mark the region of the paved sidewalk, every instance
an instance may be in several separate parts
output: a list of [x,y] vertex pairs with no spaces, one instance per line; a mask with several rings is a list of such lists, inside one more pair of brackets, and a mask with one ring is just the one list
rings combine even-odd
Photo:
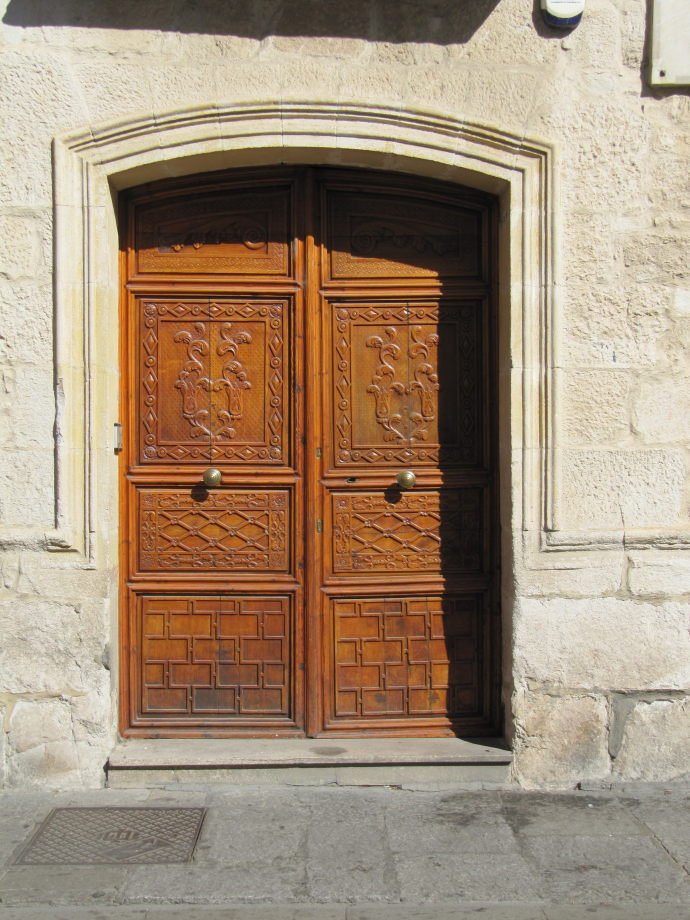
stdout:
[[[457,789],[261,786],[184,787],[146,790],[101,790],[67,794],[20,794],[0,796],[0,917],[4,920],[110,920],[194,920],[459,920],[470,917],[492,920],[682,920],[690,919],[690,790],[652,788],[625,795],[607,793],[544,794]],[[208,810],[192,863],[178,865],[34,866],[12,864],[20,849],[51,808],[69,806],[205,806]]]

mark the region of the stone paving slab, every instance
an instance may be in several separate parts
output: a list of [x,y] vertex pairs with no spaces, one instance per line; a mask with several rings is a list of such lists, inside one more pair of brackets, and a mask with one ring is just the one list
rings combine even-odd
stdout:
[[423,906],[385,905],[365,907],[353,907],[349,905],[297,906],[293,905],[245,906],[223,908],[182,905],[171,907],[136,908],[113,906],[102,908],[21,908],[4,910],[2,920],[473,920],[579,920],[689,920],[690,908],[649,903],[577,906],[567,905],[476,902],[459,906]]
[[[687,868],[690,795],[682,790],[625,796],[602,793],[547,794],[443,788],[412,791],[390,788],[196,786],[190,789],[112,790],[0,796],[0,920],[169,920],[394,920],[593,920],[690,920],[690,875]],[[192,862],[186,865],[130,866],[19,866],[11,862],[40,821],[54,808],[74,805],[207,807],[207,815]]]

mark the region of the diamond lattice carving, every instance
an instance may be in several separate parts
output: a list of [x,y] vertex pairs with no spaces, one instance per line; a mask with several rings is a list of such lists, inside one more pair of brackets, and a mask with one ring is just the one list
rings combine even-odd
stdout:
[[185,492],[169,490],[142,490],[140,494],[140,568],[145,571],[165,570],[182,571],[224,570],[243,571],[286,571],[288,566],[288,493],[281,491],[262,491],[204,492],[198,496]]
[[453,491],[397,494],[390,498],[382,494],[362,493],[333,496],[334,531],[334,571],[339,573],[398,572],[432,572],[440,574],[455,572],[476,572],[482,569],[482,497],[479,488]]

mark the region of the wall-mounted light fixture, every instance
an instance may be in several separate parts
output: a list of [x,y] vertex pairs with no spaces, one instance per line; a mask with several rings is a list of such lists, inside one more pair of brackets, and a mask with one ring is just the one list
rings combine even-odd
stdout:
[[541,0],[541,7],[543,18],[548,25],[556,28],[567,29],[571,29],[578,25],[582,16],[585,4],[585,0]]

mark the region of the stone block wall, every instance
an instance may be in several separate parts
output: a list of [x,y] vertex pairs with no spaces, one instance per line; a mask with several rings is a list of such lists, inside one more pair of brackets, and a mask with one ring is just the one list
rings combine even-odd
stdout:
[[[503,517],[507,531],[504,580],[506,733],[513,741],[516,781],[528,786],[680,779],[690,770],[690,636],[690,320],[688,155],[690,151],[690,99],[686,90],[652,90],[645,82],[646,3],[642,0],[589,0],[581,25],[569,35],[546,29],[533,0],[421,1],[266,0],[258,4],[216,0],[200,10],[182,2],[107,6],[94,0],[67,0],[53,5],[3,0],[0,5],[0,85],[2,169],[0,173],[0,573],[0,770],[8,786],[97,784],[116,735],[117,686],[113,548],[90,557],[65,545],[55,525],[60,516],[55,478],[56,411],[64,394],[54,372],[53,139],[67,131],[138,116],[154,118],[189,106],[277,101],[353,103],[435,112],[555,145],[554,218],[558,304],[553,331],[555,420],[552,445],[558,485],[548,529]],[[117,510],[107,503],[96,509],[101,539],[116,546]],[[519,504],[523,483],[511,481],[512,505]],[[75,354],[82,348],[82,329],[72,330]],[[506,452],[503,475],[510,480],[510,459]]]

